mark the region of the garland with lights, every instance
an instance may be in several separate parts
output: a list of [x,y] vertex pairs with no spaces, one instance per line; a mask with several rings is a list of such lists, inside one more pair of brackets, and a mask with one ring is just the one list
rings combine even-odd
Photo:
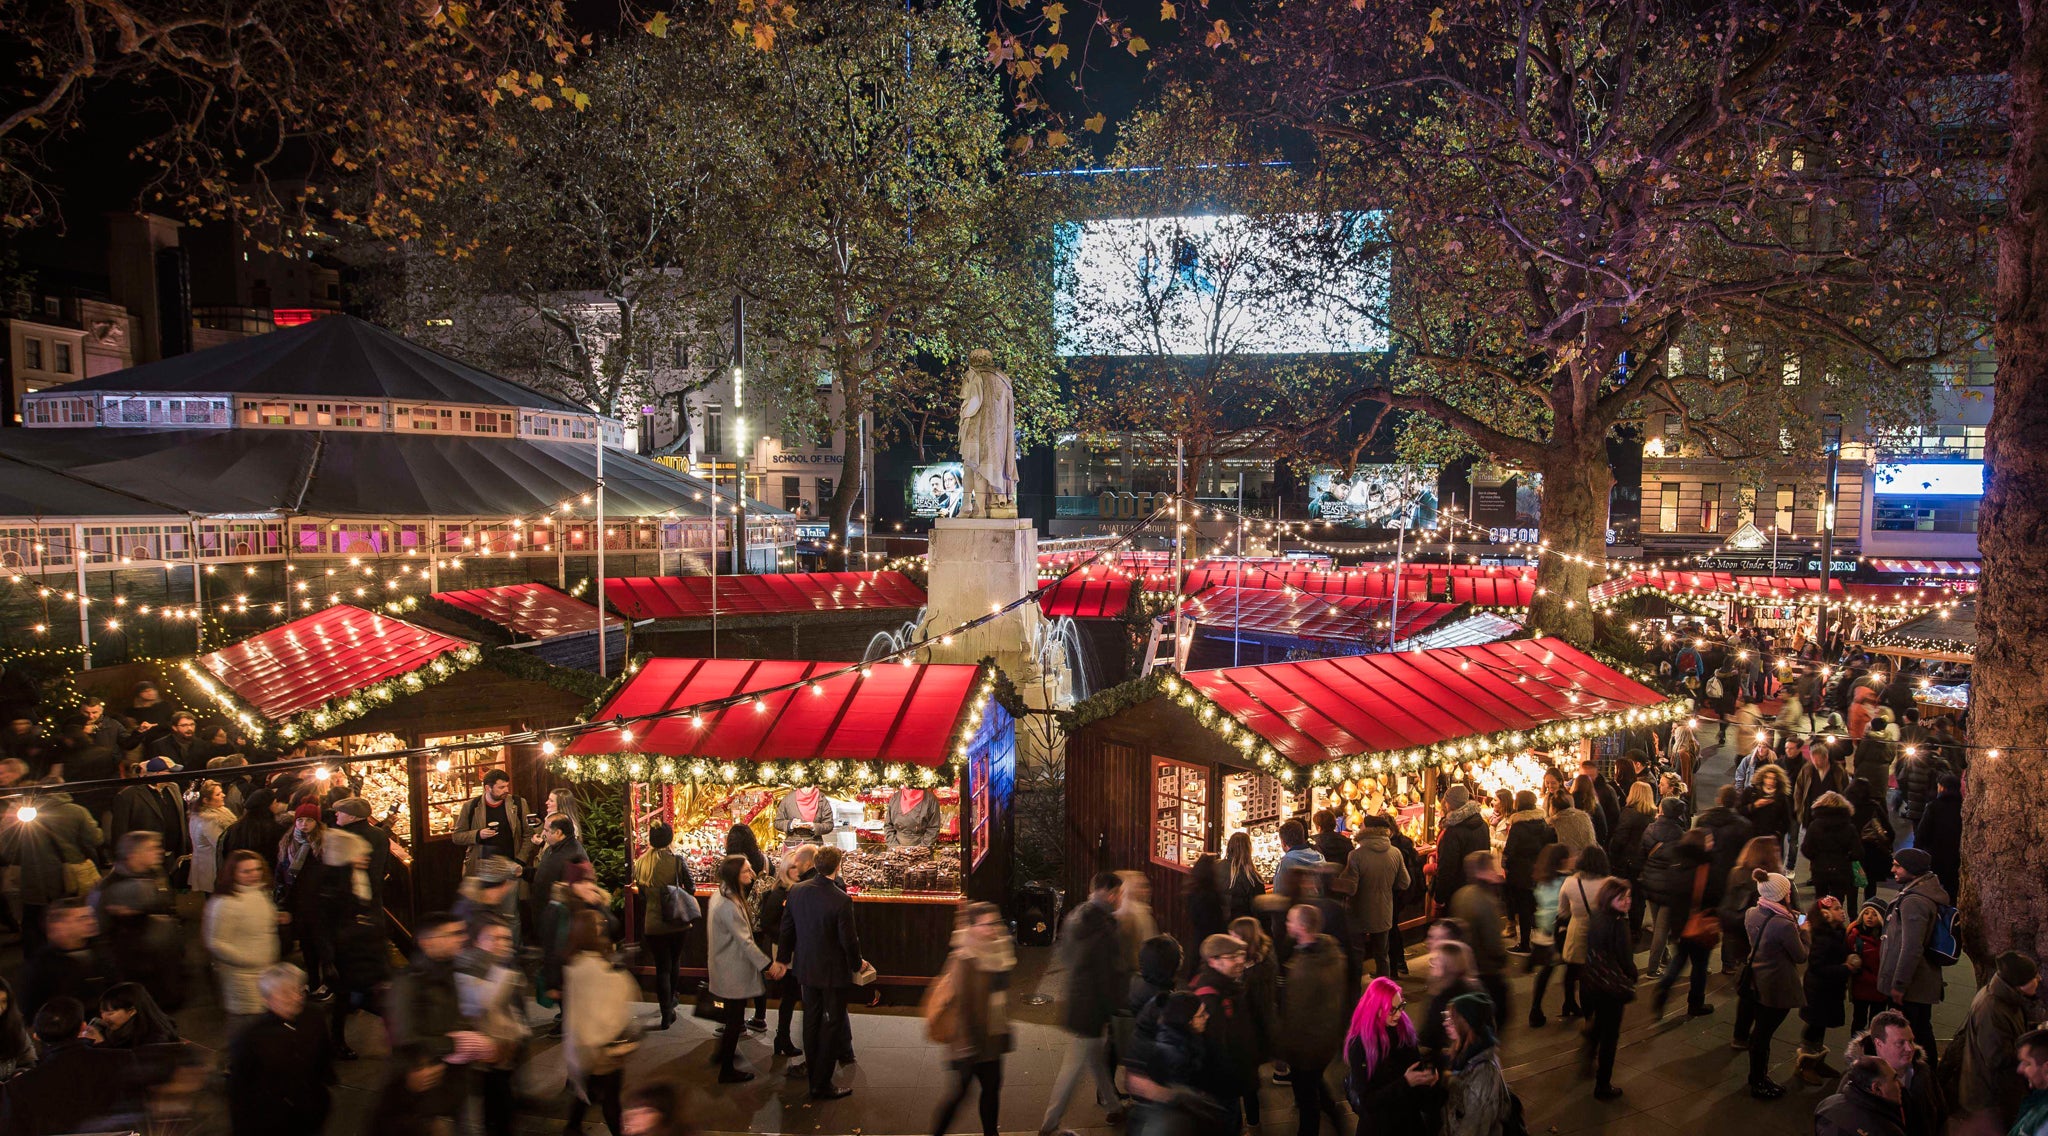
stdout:
[[[327,701],[274,724],[277,737],[287,745],[323,732],[338,724],[360,717],[407,694],[418,692],[480,662],[484,649],[469,646],[444,652],[419,667]],[[263,717],[190,661],[180,664],[184,675],[220,708],[243,725],[253,741],[264,736]]]

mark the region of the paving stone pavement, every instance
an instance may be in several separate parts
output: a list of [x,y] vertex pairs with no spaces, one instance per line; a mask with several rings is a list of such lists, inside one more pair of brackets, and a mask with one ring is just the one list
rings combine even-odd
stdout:
[[[1595,1102],[1590,1078],[1581,1075],[1576,1024],[1553,1019],[1544,1030],[1526,1028],[1530,979],[1517,974],[1511,983],[1517,1018],[1503,1032],[1502,1053],[1509,1082],[1524,1100],[1531,1132],[1561,1136],[1584,1133],[1648,1136],[1701,1132],[1708,1125],[1753,1136],[1807,1136],[1813,1107],[1827,1091],[1791,1081],[1797,1015],[1778,1031],[1774,1072],[1791,1090],[1780,1102],[1757,1102],[1746,1093],[1746,1054],[1728,1047],[1735,1001],[1731,979],[1714,976],[1708,998],[1717,1012],[1700,1020],[1683,1018],[1681,993],[1663,1021],[1652,1021],[1647,992],[1627,1009],[1615,1080],[1625,1096],[1614,1102]],[[683,1017],[668,1031],[652,1032],[627,1065],[627,1084],[651,1077],[672,1077],[696,1090],[692,1121],[702,1132],[911,1136],[928,1133],[947,1078],[911,1005],[857,1011],[853,1022],[858,1064],[839,1073],[838,1083],[855,1091],[844,1100],[812,1105],[802,1081],[782,1076],[785,1060],[772,1058],[768,1034],[751,1034],[741,1045],[742,1061],[763,1075],[745,1086],[715,1084],[713,1023]],[[1057,987],[1044,978],[1048,951],[1021,951],[1012,1009],[1019,1044],[1007,1063],[1000,1121],[1004,1133],[1035,1133],[1066,1038],[1056,1025],[1058,1005],[1026,1006],[1023,995]],[[387,1050],[377,1020],[358,1014],[352,1021],[351,1044],[364,1058],[342,1065],[329,1134],[364,1133]],[[560,1043],[541,1039],[521,1075],[521,1134],[559,1132],[567,1104]],[[182,1033],[201,1045],[221,1044],[221,1018],[201,982],[197,1001],[177,1015]],[[1935,1013],[1936,1032],[1945,1040],[1959,1025],[1974,989],[1966,966],[1951,969],[1948,1000]],[[1296,1127],[1290,1091],[1270,1084],[1263,1095],[1264,1133],[1277,1136]],[[1076,1096],[1065,1123],[1085,1136],[1113,1136],[1086,1085]],[[1732,770],[1735,754],[1711,749],[1699,775],[1698,797],[1708,802]],[[204,1102],[192,1136],[225,1136],[229,1128],[216,1101]],[[971,1098],[948,1132],[977,1133],[979,1119]],[[12,974],[19,956],[11,947],[0,958],[0,967]],[[1838,1029],[1828,1039],[1838,1057],[1848,1031]],[[595,1114],[584,1123],[586,1133],[605,1131]],[[1418,965],[1412,1001],[1423,1000]],[[641,1005],[643,1019],[655,1018],[652,1004]]]

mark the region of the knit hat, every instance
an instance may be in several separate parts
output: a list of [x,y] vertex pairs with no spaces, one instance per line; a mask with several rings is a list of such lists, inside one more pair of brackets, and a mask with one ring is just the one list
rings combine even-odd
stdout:
[[308,800],[298,805],[294,811],[294,818],[309,818],[318,821],[321,816],[321,808],[316,802]]
[[1450,1008],[1464,1023],[1473,1035],[1493,1039],[1495,1027],[1495,1009],[1492,999],[1484,992],[1472,992],[1458,996],[1451,1001]]
[[337,814],[346,814],[361,819],[368,819],[372,814],[372,809],[370,805],[365,799],[358,797],[350,797],[337,802],[333,807],[333,812]]
[[1444,805],[1447,810],[1456,810],[1464,807],[1469,801],[1469,792],[1464,785],[1458,784],[1451,787],[1445,792],[1443,800]]
[[571,884],[595,880],[594,866],[587,860],[577,860],[569,863],[563,870],[561,877],[563,882]]
[[1931,854],[1915,846],[1898,850],[1894,854],[1894,859],[1898,866],[1904,869],[1909,876],[1916,877],[1926,874],[1932,870]]
[[1233,955],[1243,955],[1246,951],[1245,943],[1231,935],[1223,934],[1212,934],[1204,938],[1200,946],[1200,956],[1204,962]]
[[1777,873],[1765,873],[1764,878],[1757,883],[1758,898],[1783,905],[1789,900],[1793,886],[1792,882],[1787,876]]
[[1891,905],[1883,899],[1873,897],[1862,904],[1858,911],[1857,921],[1860,921],[1862,911],[1866,910],[1875,909],[1881,919],[1887,918],[1891,909]]
[[1676,821],[1684,818],[1685,802],[1682,798],[1675,796],[1667,796],[1660,802],[1660,812],[1664,818]]
[[2008,951],[1998,955],[1995,961],[1995,974],[2016,992],[2038,977],[2039,970],[2034,960],[2021,952]]

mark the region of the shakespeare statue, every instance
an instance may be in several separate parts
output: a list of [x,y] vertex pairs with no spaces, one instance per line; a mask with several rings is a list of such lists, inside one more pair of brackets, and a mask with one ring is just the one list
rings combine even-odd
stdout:
[[990,351],[972,350],[963,382],[959,442],[969,497],[960,515],[990,518],[1016,518],[1015,493],[1018,480],[1014,423],[1014,397],[1009,377],[994,367]]

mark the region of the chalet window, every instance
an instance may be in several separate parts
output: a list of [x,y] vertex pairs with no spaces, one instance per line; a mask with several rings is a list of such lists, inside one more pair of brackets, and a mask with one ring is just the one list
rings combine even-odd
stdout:
[[1155,863],[1182,870],[1189,870],[1206,848],[1210,811],[1208,772],[1201,767],[1155,756],[1153,760],[1154,802],[1154,822],[1151,859]]
[[481,791],[483,775],[491,769],[505,767],[505,749],[500,732],[423,738],[425,746],[460,745],[468,748],[447,751],[428,761],[426,780],[426,834],[431,837],[447,836],[453,832],[462,806]]

